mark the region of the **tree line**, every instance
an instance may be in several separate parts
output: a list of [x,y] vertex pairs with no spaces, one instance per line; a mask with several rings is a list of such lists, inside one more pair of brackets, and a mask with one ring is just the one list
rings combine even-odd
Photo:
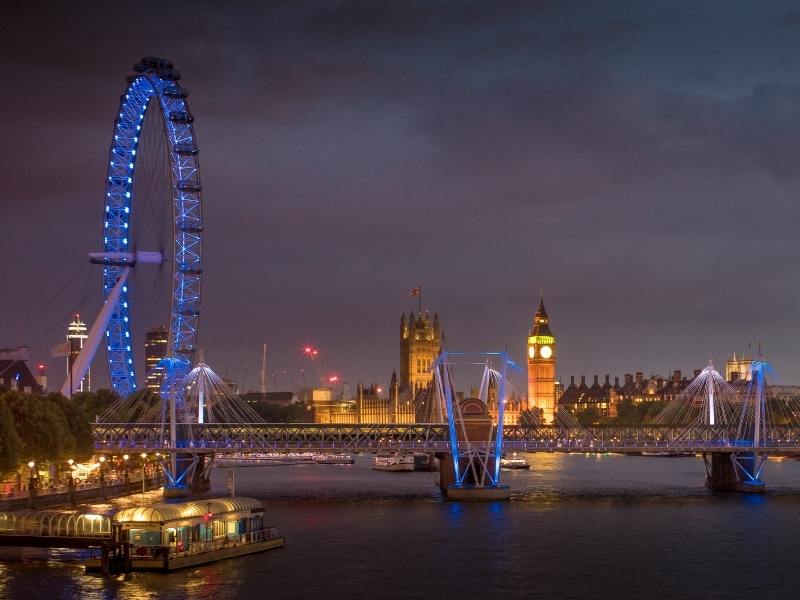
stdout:
[[106,390],[101,390],[97,393],[79,393],[69,400],[59,393],[50,393],[45,395],[26,393],[15,390],[0,389],[0,475],[7,475],[32,460],[38,462],[60,462],[72,459],[77,462],[88,459],[92,455],[93,449],[91,422],[112,400],[114,396]]

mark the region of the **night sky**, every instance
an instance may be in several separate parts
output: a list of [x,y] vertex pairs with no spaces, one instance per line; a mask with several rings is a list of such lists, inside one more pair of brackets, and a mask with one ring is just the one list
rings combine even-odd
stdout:
[[[85,267],[87,252],[101,249],[104,180],[113,121],[130,66],[145,54],[170,58],[183,75],[199,143],[205,219],[205,270],[200,342],[207,362],[218,371],[258,389],[261,343],[268,342],[270,371],[305,368],[300,349],[307,342],[320,348],[319,373],[384,383],[399,364],[399,316],[415,304],[408,291],[422,281],[424,308],[439,311],[451,349],[478,350],[509,348],[519,360],[541,289],[558,339],[558,375],[692,370],[758,343],[788,383],[800,383],[800,294],[798,224],[800,213],[800,11],[794,2],[558,2],[212,2],[5,3],[0,18],[2,132],[0,136],[0,346],[31,345],[34,361],[46,359],[49,347],[62,339],[70,310],[90,293],[83,314],[94,315],[99,307],[100,273]],[[52,386],[60,386],[64,359],[51,359]]]

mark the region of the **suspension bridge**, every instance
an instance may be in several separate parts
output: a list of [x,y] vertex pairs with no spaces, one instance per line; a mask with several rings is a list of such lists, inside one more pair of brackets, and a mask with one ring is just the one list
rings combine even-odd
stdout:
[[[515,374],[520,370],[507,351],[467,353],[443,349],[430,368],[433,376],[424,413],[434,423],[320,424],[267,424],[196,355],[203,271],[202,248],[204,228],[197,143],[182,77],[169,61],[148,56],[136,64],[119,102],[109,153],[104,201],[102,251],[89,254],[89,262],[102,268],[103,305],[61,391],[68,396],[75,392],[101,346],[105,346],[110,383],[120,397],[93,426],[95,449],[101,454],[135,450],[159,453],[167,482],[164,495],[180,495],[206,486],[214,455],[235,452],[316,450],[321,452],[394,450],[433,452],[440,458],[442,487],[449,498],[508,498],[508,490],[501,482],[501,456],[508,451],[540,452],[701,453],[706,457],[707,483],[714,489],[764,490],[761,475],[768,455],[800,452],[800,406],[795,398],[776,402],[768,398],[768,381],[775,377],[770,364],[760,360],[752,363],[750,383],[734,389],[709,365],[650,425],[640,427],[582,427],[568,411],[558,409],[553,423],[532,426],[504,425],[504,404],[525,400],[526,388],[515,384]],[[157,365],[161,374],[160,393],[142,388],[141,366],[135,350],[144,346],[140,329],[145,322],[169,323],[166,357]],[[465,367],[480,371],[476,397],[462,398],[456,389],[470,378],[457,379]],[[157,315],[144,315],[147,298],[161,305]]]
[[[553,425],[502,425],[502,412],[494,424],[488,413],[492,389],[503,399],[514,393],[503,385],[503,372],[481,362],[485,375],[477,398],[454,400],[454,358],[464,354],[442,353],[434,367],[433,400],[447,420],[437,423],[318,424],[314,423],[267,424],[205,364],[197,365],[180,384],[184,392],[174,433],[166,416],[168,401],[155,394],[138,394],[116,402],[93,427],[97,453],[145,452],[184,457],[185,469],[198,470],[195,478],[205,478],[215,455],[274,452],[428,452],[451,464],[448,487],[489,491],[502,488],[499,465],[501,456],[509,452],[604,453],[666,455],[702,454],[706,459],[708,486],[718,490],[763,491],[762,472],[768,456],[800,455],[800,404],[795,398],[768,399],[766,377],[774,372],[768,362],[754,361],[751,381],[738,389],[725,381],[711,364],[647,426],[582,426],[564,409],[558,411]],[[513,365],[504,352],[491,355]],[[510,388],[513,379],[504,374]]]

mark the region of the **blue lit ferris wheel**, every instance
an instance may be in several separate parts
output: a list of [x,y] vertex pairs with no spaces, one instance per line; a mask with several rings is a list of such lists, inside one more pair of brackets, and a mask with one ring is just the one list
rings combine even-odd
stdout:
[[[187,91],[179,85],[180,75],[167,60],[147,56],[136,64],[121,98],[110,149],[105,198],[103,252],[92,256],[92,261],[103,265],[103,298],[110,311],[105,328],[105,335],[111,386],[124,397],[138,389],[135,354],[141,340],[134,340],[133,321],[138,318],[132,291],[136,284],[128,276],[137,264],[151,264],[150,268],[166,273],[167,287],[164,291],[164,303],[168,303],[168,339],[167,354],[172,360],[172,377],[181,377],[190,371],[193,362],[198,332],[203,264],[202,259],[203,226],[198,151],[190,112],[186,101]],[[147,242],[133,230],[143,231],[148,228],[160,228],[167,238],[159,247],[145,247]],[[152,206],[146,219],[135,220],[149,197]],[[155,286],[143,285],[138,294],[159,296]],[[152,131],[152,145],[142,141],[146,130]]]

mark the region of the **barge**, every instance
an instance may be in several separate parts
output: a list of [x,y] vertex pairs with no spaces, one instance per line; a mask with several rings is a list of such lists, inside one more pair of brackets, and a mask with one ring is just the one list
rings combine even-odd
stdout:
[[283,547],[286,541],[274,527],[265,526],[262,502],[251,498],[215,498],[175,504],[161,504],[128,508],[113,516],[113,539],[111,543],[104,544],[98,556],[93,555],[83,563],[87,571],[121,572],[134,571],[168,571],[210,563],[225,559]]
[[373,464],[372,469],[379,470],[397,472],[407,472],[414,471],[415,463],[414,456],[410,454],[403,454],[396,453],[388,455],[378,455],[373,457]]

